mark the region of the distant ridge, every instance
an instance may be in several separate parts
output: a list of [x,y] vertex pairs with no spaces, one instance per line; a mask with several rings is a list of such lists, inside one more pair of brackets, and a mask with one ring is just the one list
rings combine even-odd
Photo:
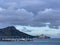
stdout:
[[18,30],[13,26],[8,26],[8,27],[0,29],[0,37],[4,38],[3,37],[11,38],[15,37],[13,38],[34,38],[34,36],[29,35]]

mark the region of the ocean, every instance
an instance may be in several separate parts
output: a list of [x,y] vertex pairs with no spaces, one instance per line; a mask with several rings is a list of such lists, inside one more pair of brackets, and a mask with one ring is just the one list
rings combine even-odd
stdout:
[[0,45],[60,45],[60,39],[35,39],[32,41],[0,41]]

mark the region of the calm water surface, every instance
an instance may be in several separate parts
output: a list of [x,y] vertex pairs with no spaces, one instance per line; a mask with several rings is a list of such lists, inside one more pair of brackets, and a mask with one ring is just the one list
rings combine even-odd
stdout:
[[32,41],[9,41],[11,42],[7,41],[0,41],[0,45],[60,45],[60,39],[36,39]]

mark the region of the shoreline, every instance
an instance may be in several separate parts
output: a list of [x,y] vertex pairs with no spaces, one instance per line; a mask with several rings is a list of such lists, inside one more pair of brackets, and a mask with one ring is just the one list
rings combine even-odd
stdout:
[[27,38],[4,38],[0,39],[0,41],[33,41],[33,39]]

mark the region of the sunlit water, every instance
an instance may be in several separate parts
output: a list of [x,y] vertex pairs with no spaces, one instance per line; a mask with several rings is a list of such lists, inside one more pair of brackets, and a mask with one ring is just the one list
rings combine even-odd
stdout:
[[60,45],[60,39],[35,39],[32,41],[0,41],[0,45]]

